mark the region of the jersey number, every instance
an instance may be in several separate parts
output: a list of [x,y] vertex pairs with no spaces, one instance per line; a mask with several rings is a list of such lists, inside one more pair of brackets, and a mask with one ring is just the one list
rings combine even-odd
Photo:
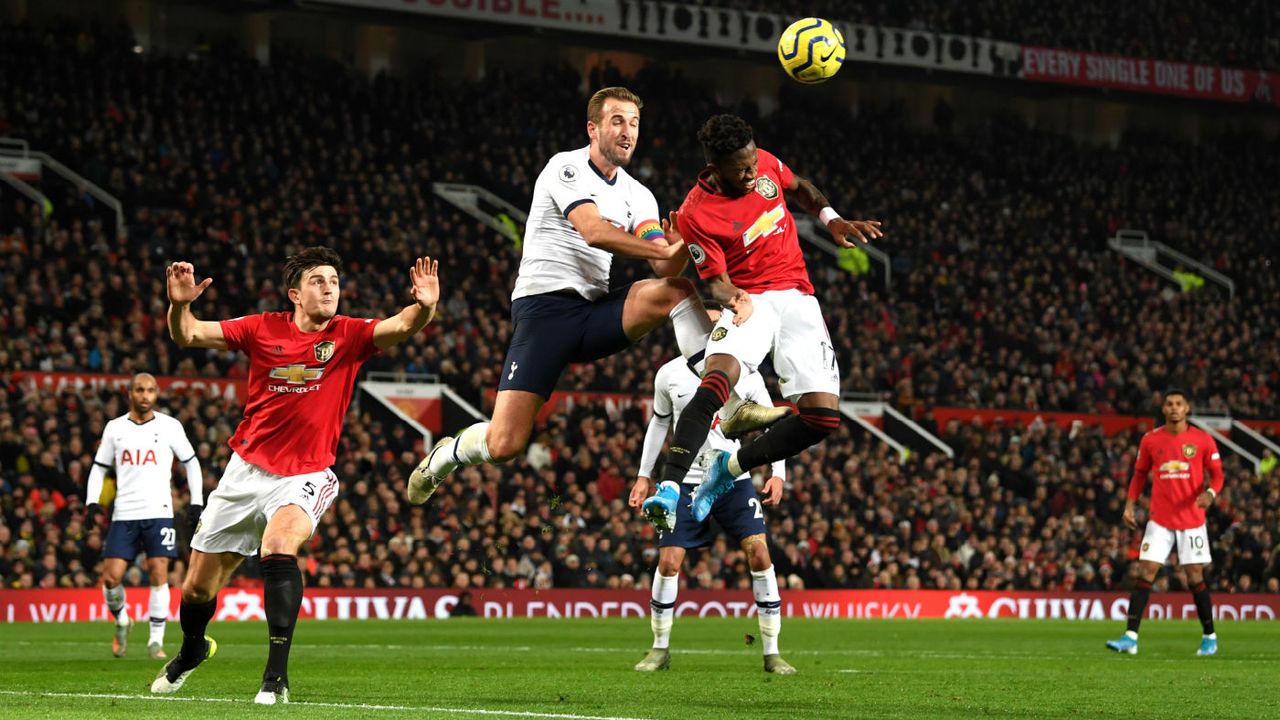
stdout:
[[761,519],[764,517],[761,505],[758,499],[753,497],[749,499],[749,507],[754,507],[754,519]]
[[784,205],[780,204],[760,215],[742,235],[743,246],[747,247],[760,238],[766,237],[777,232],[785,216]]
[[316,492],[316,488],[313,482],[309,481],[305,481],[303,485],[302,492],[310,497],[314,497]]
[[176,532],[175,528],[169,527],[160,528],[162,546],[168,549],[174,549],[176,546]]

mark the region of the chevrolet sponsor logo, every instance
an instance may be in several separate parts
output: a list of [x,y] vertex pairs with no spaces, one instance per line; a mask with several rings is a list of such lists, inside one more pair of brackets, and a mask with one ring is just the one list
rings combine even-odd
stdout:
[[1185,472],[1190,471],[1191,467],[1190,463],[1176,460],[1172,460],[1161,464],[1159,467],[1159,471],[1164,473],[1179,472]]
[[320,379],[323,373],[323,368],[308,369],[304,364],[293,364],[283,367],[276,367],[271,370],[269,376],[274,379],[284,380],[288,383],[293,384],[304,384],[312,380],[316,380]]

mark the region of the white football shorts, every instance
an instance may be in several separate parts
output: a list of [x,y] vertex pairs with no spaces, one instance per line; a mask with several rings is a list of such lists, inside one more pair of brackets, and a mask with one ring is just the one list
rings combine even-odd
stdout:
[[1171,551],[1176,548],[1180,565],[1211,564],[1211,552],[1205,525],[1185,530],[1174,530],[1166,528],[1153,521],[1148,521],[1143,538],[1139,559],[1164,565]]
[[207,553],[234,552],[248,557],[257,553],[268,521],[279,508],[292,504],[301,507],[311,519],[313,534],[320,519],[336,498],[340,485],[336,474],[329,469],[295,476],[279,476],[246,462],[234,452],[217,487],[210,494],[191,543],[191,548]]
[[789,401],[812,391],[840,395],[840,374],[834,348],[816,297],[792,289],[752,294],[753,314],[740,326],[733,325],[734,313],[726,310],[712,332],[706,350],[707,357],[716,354],[728,354],[736,358],[743,367],[743,373],[757,371],[761,362],[771,351],[774,370],[778,374],[780,393]]

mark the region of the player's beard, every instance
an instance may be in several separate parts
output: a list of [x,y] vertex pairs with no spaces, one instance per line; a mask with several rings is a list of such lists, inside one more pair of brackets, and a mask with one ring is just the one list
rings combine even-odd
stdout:
[[630,160],[634,153],[634,144],[630,154],[623,156],[624,151],[616,146],[601,147],[601,152],[607,161],[616,167],[624,168],[629,165]]

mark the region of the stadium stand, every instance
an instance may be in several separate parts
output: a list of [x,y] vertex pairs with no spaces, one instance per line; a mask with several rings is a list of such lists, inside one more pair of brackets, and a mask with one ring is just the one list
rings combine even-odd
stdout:
[[[82,487],[104,421],[124,412],[123,397],[91,393],[50,395],[12,379],[15,369],[242,377],[246,366],[235,354],[178,350],[165,333],[162,265],[180,256],[216,280],[196,311],[207,319],[281,308],[279,262],[291,249],[330,243],[348,258],[343,313],[378,317],[402,301],[404,274],[416,254],[440,257],[445,291],[440,320],[413,344],[370,360],[369,370],[435,374],[480,407],[509,336],[508,293],[517,255],[510,243],[435,198],[431,181],[480,183],[521,206],[544,157],[583,142],[579,76],[563,66],[528,74],[491,73],[484,93],[466,92],[445,78],[363,80],[329,60],[274,49],[269,68],[221,46],[180,58],[136,55],[128,37],[67,27],[0,26],[0,75],[25,79],[0,85],[0,133],[26,138],[123,198],[128,232],[118,237],[99,205],[72,190],[53,195],[53,215],[18,199],[0,209],[0,517],[0,571],[5,587],[93,586],[102,528],[84,527]],[[1151,395],[1172,381],[1187,387],[1203,408],[1279,418],[1280,351],[1274,344],[1280,299],[1270,241],[1280,227],[1278,148],[1253,138],[1209,138],[1196,145],[1135,133],[1116,147],[1088,147],[1002,118],[971,127],[908,128],[897,108],[865,108],[842,124],[808,122],[833,110],[788,91],[775,115],[737,107],[754,122],[760,142],[828,190],[844,212],[883,218],[897,278],[892,293],[815,255],[811,264],[840,352],[846,390],[875,393],[922,420],[936,406],[1152,414]],[[793,587],[1115,588],[1124,585],[1136,551],[1116,520],[1137,440],[1132,434],[939,427],[959,457],[917,455],[903,465],[870,439],[849,433],[794,460],[786,504],[771,516],[776,563]],[[309,585],[592,586],[647,584],[655,553],[651,533],[624,504],[644,430],[638,413],[613,422],[599,406],[583,405],[538,432],[539,452],[509,466],[466,470],[424,510],[401,503],[404,479],[417,459],[411,439],[353,411],[337,461],[345,491],[308,548]],[[626,81],[650,100],[636,170],[667,208],[677,205],[701,163],[693,138],[698,125],[715,107],[714,92],[658,68],[625,78],[604,67],[590,85]],[[1212,516],[1218,589],[1280,589],[1274,534],[1280,504],[1275,473],[1259,479],[1232,460],[1226,498]],[[1234,300],[1210,286],[1187,294],[1106,252],[1105,239],[1121,227],[1144,227],[1237,280]],[[666,331],[624,354],[567,373],[561,389],[608,390],[644,387],[675,345]],[[211,482],[219,475],[239,408],[193,396],[161,402],[186,423]],[[685,573],[691,587],[739,587],[750,579],[740,552],[723,546]],[[618,263],[620,279],[645,272],[639,264]]]
[[1214,65],[1267,69],[1280,68],[1280,44],[1275,31],[1280,25],[1280,8],[1264,0],[1249,0],[1228,5],[1200,0],[1177,0],[1173,2],[1144,1],[1117,4],[1094,0],[1070,3],[1046,3],[1033,0],[980,0],[976,2],[932,2],[928,0],[901,0],[893,2],[858,0],[821,0],[817,2],[758,0],[708,0],[682,4],[776,13],[788,17],[817,16],[857,23],[992,38],[1040,46]]

